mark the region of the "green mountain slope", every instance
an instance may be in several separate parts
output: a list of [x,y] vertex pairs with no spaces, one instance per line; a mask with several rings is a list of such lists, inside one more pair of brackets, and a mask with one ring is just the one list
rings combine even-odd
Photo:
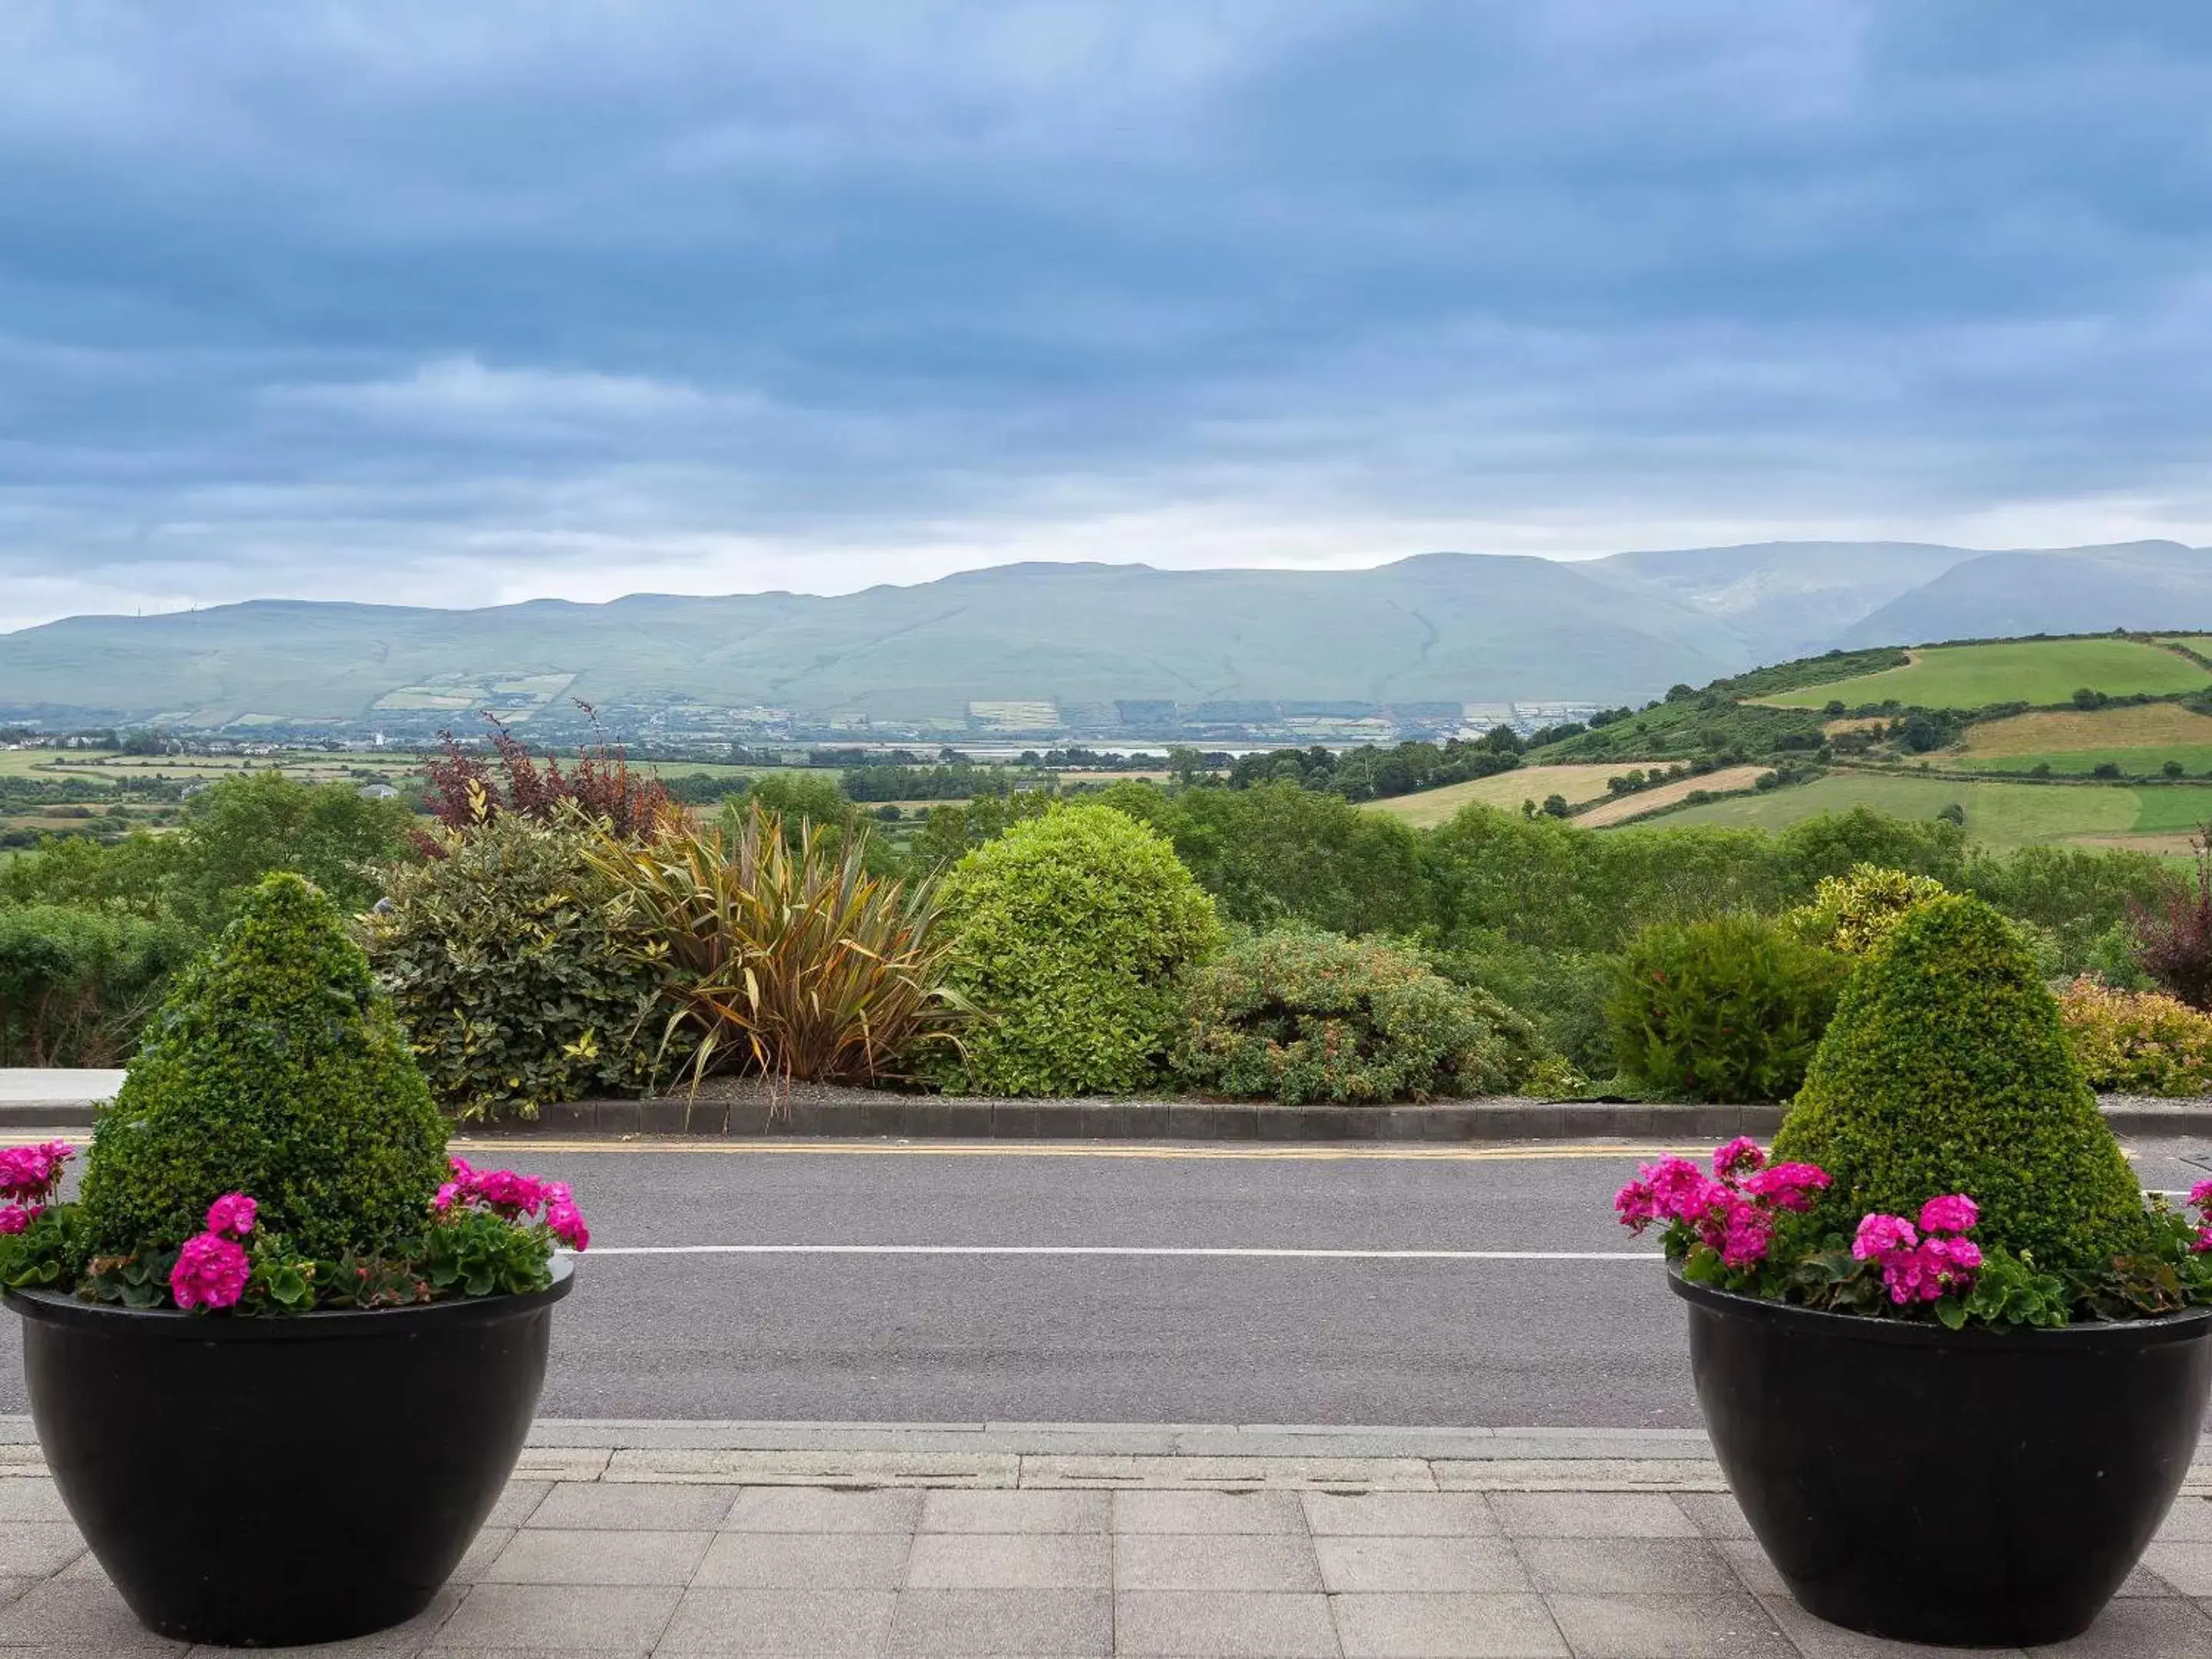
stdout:
[[969,701],[999,699],[1209,701],[1283,696],[1376,702],[1626,696],[1684,678],[1704,681],[1735,665],[1741,647],[1720,623],[1656,599],[1624,606],[1620,594],[1569,566],[1538,559],[1436,555],[1361,572],[1169,571],[1076,563],[1017,565],[847,596],[634,597],[597,606],[546,601],[465,612],[267,601],[149,618],[79,617],[0,637],[0,713],[46,707],[135,717],[187,715],[201,725],[258,714],[297,718],[367,718],[377,706],[427,708],[442,676],[465,708],[494,681],[567,678],[560,694],[609,704],[680,699],[896,719],[963,714]]

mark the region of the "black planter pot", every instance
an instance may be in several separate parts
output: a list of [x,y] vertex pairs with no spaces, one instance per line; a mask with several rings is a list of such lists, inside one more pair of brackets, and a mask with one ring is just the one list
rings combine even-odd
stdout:
[[2191,1463],[2212,1386],[2212,1309],[2142,1322],[2000,1334],[1814,1311],[1694,1286],[1669,1273],[1674,1291],[1686,1300],[1695,1386],[1720,1464],[1756,1536],[1802,1607],[1830,1622],[1884,1637],[1950,1645],[2023,1646],[2065,1640],[2087,1628],[2135,1565],[2168,1509]]
[[24,1317],[24,1362],[34,1425],[61,1495],[94,1553],[148,1628],[173,1638],[239,1645],[277,1645],[337,1639],[386,1628],[423,1610],[455,1568],[501,1493],[523,1445],[543,1383],[553,1305],[572,1288],[573,1264],[556,1257],[553,1285],[542,1292],[377,1311],[332,1310],[290,1318],[239,1318],[119,1310],[48,1291],[9,1292],[6,1302]]

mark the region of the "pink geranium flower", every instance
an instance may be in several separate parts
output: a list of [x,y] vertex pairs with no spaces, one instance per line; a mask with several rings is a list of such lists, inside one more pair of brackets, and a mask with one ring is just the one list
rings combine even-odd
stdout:
[[1856,1231],[1852,1248],[1853,1257],[1863,1261],[1875,1260],[1893,1252],[1914,1249],[1919,1241],[1912,1224],[1901,1217],[1871,1212],[1863,1217]]
[[210,1207],[206,1218],[206,1230],[210,1233],[241,1237],[254,1229],[258,1208],[255,1199],[240,1193],[230,1193],[218,1198]]
[[1972,1199],[1964,1194],[1954,1194],[1938,1196],[1928,1200],[1920,1212],[1919,1225],[1923,1234],[1961,1233],[1972,1230],[1978,1222],[1978,1207]]
[[563,1198],[549,1203],[545,1218],[548,1226],[557,1240],[571,1250],[581,1252],[587,1249],[590,1237],[589,1231],[580,1212],[571,1201]]
[[1639,1178],[1626,1184],[1616,1192],[1613,1200],[1617,1218],[1633,1233],[1640,1234],[1659,1214],[1656,1193],[1649,1182]]
[[1714,1176],[1729,1182],[1740,1172],[1758,1171],[1765,1163],[1765,1152],[1750,1136],[1739,1136],[1715,1151],[1711,1162]]
[[177,1306],[188,1310],[201,1308],[217,1310],[234,1306],[242,1297],[251,1271],[246,1251],[234,1241],[209,1231],[185,1241],[169,1280]]
[[46,1199],[59,1182],[64,1166],[74,1155],[74,1150],[64,1143],[59,1141],[0,1149],[0,1197],[35,1202]]
[[1771,1244],[1774,1224],[1771,1215],[1755,1204],[1741,1198],[1729,1198],[1720,1224],[1718,1239],[1707,1238],[1719,1250],[1724,1265],[1733,1270],[1750,1267],[1765,1258]]
[[471,1196],[495,1211],[510,1218],[535,1213],[545,1199],[544,1185],[535,1179],[507,1170],[476,1173],[471,1182]]
[[1793,1163],[1770,1166],[1755,1171],[1741,1183],[1742,1192],[1767,1200],[1779,1208],[1802,1213],[1811,1207],[1814,1194],[1832,1185],[1828,1172],[1811,1164]]
[[22,1233],[43,1210],[39,1206],[13,1203],[0,1210],[0,1235],[14,1235]]

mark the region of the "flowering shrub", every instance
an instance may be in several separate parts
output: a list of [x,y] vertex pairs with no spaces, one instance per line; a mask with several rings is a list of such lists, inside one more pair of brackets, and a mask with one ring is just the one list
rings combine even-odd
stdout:
[[51,1203],[72,1148],[52,1144],[0,1150],[0,1194],[13,1200],[0,1214],[0,1283],[12,1288],[52,1287],[73,1291],[84,1299],[148,1310],[168,1303],[186,1312],[295,1313],[325,1307],[386,1308],[465,1296],[527,1293],[547,1287],[556,1246],[581,1252],[589,1243],[589,1231],[568,1186],[507,1170],[477,1171],[458,1158],[450,1161],[450,1178],[425,1202],[419,1231],[393,1254],[319,1260],[260,1226],[258,1200],[240,1191],[223,1194],[207,1208],[203,1231],[174,1245],[151,1242],[128,1254],[98,1252],[76,1206]]
[[1971,1322],[2001,1327],[2063,1325],[2075,1318],[2107,1320],[2152,1316],[2212,1302],[2212,1179],[2198,1184],[2189,1194],[2187,1216],[2154,1195],[2147,1218],[2152,1247],[2089,1272],[2046,1273],[2026,1250],[2017,1254],[1966,1238],[1981,1222],[1981,1206],[1967,1194],[1936,1194],[1911,1218],[1875,1211],[1861,1216],[1851,1237],[1814,1230],[1816,1200],[1834,1184],[1827,1171],[1807,1163],[1769,1163],[1767,1152],[1745,1136],[1716,1150],[1709,1174],[1695,1162],[1675,1156],[1645,1166],[1613,1196],[1616,1216],[1634,1235],[1662,1223],[1662,1251],[1689,1281],[1768,1300],[1876,1316],[1932,1317],[1954,1330]]
[[2094,1089],[2165,1096],[2191,1096],[2212,1091],[2212,1017],[2168,994],[2115,989],[2085,975],[2070,985],[2060,999],[2060,1012],[2069,1044]]

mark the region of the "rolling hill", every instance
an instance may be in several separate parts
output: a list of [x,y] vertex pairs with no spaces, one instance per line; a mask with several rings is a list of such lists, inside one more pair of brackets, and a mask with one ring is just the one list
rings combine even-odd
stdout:
[[0,635],[0,720],[155,721],[191,729],[313,721],[417,725],[489,706],[522,719],[574,697],[621,709],[777,708],[817,720],[940,722],[957,731],[973,703],[996,702],[1112,725],[1117,703],[1194,708],[1268,699],[1396,708],[1499,701],[1628,702],[1856,641],[1894,645],[2037,631],[2212,628],[2212,552],[2167,544],[1996,554],[1906,543],[1808,543],[1621,554],[1583,562],[1437,552],[1365,570],[1163,570],[1144,566],[1027,562],[847,595],[633,596],[599,605],[548,600],[471,611],[270,600],[149,617],[78,617]]

